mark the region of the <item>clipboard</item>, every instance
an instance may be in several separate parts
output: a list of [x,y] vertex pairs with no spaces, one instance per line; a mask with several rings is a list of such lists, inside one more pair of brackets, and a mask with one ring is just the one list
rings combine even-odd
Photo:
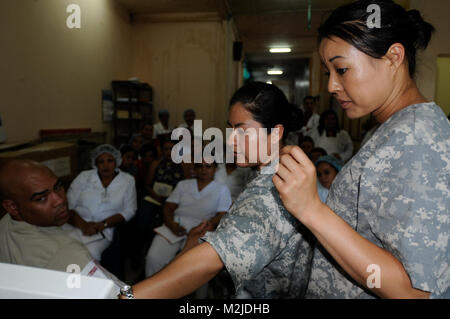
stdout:
[[167,240],[169,243],[174,244],[183,240],[187,237],[185,236],[178,236],[174,235],[172,231],[165,225],[163,223],[163,225],[154,229],[155,232]]

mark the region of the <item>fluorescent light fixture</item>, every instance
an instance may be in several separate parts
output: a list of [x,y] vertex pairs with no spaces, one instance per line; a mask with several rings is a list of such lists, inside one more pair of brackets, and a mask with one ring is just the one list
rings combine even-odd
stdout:
[[281,47],[277,48],[270,48],[270,52],[273,53],[289,53],[291,52],[291,48],[287,47]]
[[268,70],[267,73],[269,75],[282,75],[283,73],[283,71],[281,70]]

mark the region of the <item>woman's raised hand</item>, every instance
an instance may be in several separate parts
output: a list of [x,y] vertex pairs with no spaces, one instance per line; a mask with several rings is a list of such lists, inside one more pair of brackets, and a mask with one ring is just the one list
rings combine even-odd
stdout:
[[313,212],[322,205],[317,190],[317,179],[315,166],[304,152],[297,146],[287,146],[282,149],[278,170],[273,178],[273,182],[279,193],[282,201],[287,210],[295,217],[303,223],[309,212]]

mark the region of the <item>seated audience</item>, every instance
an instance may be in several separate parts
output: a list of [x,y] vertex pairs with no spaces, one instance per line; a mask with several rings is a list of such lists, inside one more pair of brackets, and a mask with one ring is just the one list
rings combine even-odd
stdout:
[[144,187],[146,178],[149,173],[152,163],[157,160],[158,156],[158,152],[156,147],[150,143],[148,143],[143,145],[140,151],[140,158],[137,162],[136,167],[137,165],[136,186],[139,194],[140,193],[144,192]]
[[[223,215],[227,212],[231,205],[231,197],[228,188],[224,185],[214,181],[214,175],[216,168],[216,163],[207,164],[204,160],[202,164],[195,164],[196,175],[196,179],[190,179],[179,182],[175,189],[166,201],[164,208],[164,225],[176,236],[184,236],[193,228],[201,224],[203,220],[208,220],[210,226],[207,230],[211,231],[215,229]],[[167,239],[158,234],[154,238],[146,258],[146,276],[148,277],[159,271],[174,258],[179,250],[184,246],[185,240],[174,243],[170,243]]]
[[321,201],[325,203],[328,195],[328,192],[335,178],[339,172],[342,168],[342,164],[339,160],[332,156],[327,155],[321,157],[315,162],[318,180],[319,198],[320,196]]
[[162,194],[158,194],[155,190],[155,183],[164,184],[170,186],[173,190],[179,181],[183,179],[184,175],[183,169],[181,165],[173,162],[171,156],[171,152],[174,145],[174,142],[170,140],[166,140],[162,145],[162,159],[158,161],[154,161],[151,166],[150,170],[146,178],[145,189],[148,195],[159,203],[163,203],[167,197],[166,195]]
[[140,134],[141,135],[143,139],[142,144],[153,143],[153,134],[154,130],[153,125],[151,122],[143,122],[143,123],[141,127]]
[[126,145],[125,145],[120,148],[120,150],[122,161],[120,167],[119,167],[121,171],[128,173],[134,177],[136,178],[138,172],[138,168],[136,165],[137,161],[137,154],[134,148],[130,146]]
[[[114,228],[121,223],[128,221],[134,216],[137,207],[136,198],[135,180],[132,176],[118,169],[121,164],[121,157],[119,152],[112,145],[104,144],[97,147],[92,154],[92,165],[93,169],[81,172],[75,179],[70,186],[67,195],[71,216],[68,223],[81,230],[81,232],[71,232],[71,235],[83,238],[87,247],[94,258],[100,261],[102,252],[109,246],[113,238]],[[92,236],[92,241],[86,240],[85,236],[89,237]],[[98,238],[97,234],[101,234],[102,238]]]
[[301,132],[305,135],[309,134],[312,130],[317,128],[319,125],[320,116],[316,111],[316,101],[314,97],[312,96],[306,96],[303,100],[304,123],[304,125]]
[[344,163],[350,159],[353,153],[353,143],[349,134],[344,130],[339,127],[337,114],[332,110],[328,110],[321,114],[318,128],[312,129],[309,135],[313,138],[315,146],[325,149],[327,153],[339,159]]
[[314,143],[313,139],[309,136],[303,136],[303,137],[300,141],[299,145],[300,147],[305,153],[309,158],[310,156],[311,152],[314,148]]
[[320,157],[328,155],[326,151],[322,148],[318,147],[316,147],[312,149],[309,155],[309,159],[310,158],[312,163],[315,163]]
[[186,109],[183,114],[184,122],[185,123],[180,124],[179,127],[187,128],[188,129],[193,133],[194,128],[193,127],[194,121],[196,117],[196,114],[194,110],[192,109]]
[[[304,128],[301,124],[300,129],[290,132],[284,140],[284,144],[287,145],[298,145],[300,140],[303,138],[304,132]],[[300,107],[294,104],[290,103],[291,106],[294,111],[292,111],[296,114],[293,114],[299,123],[303,123],[304,121],[304,114]]]
[[132,147],[136,153],[137,154],[139,155],[141,147],[142,147],[143,143],[143,136],[139,134],[134,134],[130,139],[130,140],[128,145]]
[[[169,121],[170,115],[168,110],[164,109],[158,112],[159,122],[153,125],[153,139],[158,139],[159,141],[170,139],[170,137],[173,127],[169,125]],[[160,146],[162,144],[160,141]]]
[[0,262],[66,272],[69,265],[79,265],[82,275],[102,278],[106,277],[114,281],[118,292],[123,283],[99,265],[97,261],[93,259],[88,250],[81,242],[69,236],[62,226],[66,224],[70,216],[65,192],[60,179],[47,167],[37,162],[29,160],[16,160],[7,161],[0,169],[0,203],[6,214],[0,221]]
[[170,140],[166,140],[162,145],[162,159],[153,161],[147,174],[144,186],[144,193],[148,195],[144,197],[139,213],[136,217],[136,233],[137,243],[135,249],[137,251],[135,264],[143,257],[142,255],[146,253],[154,235],[153,228],[159,226],[163,223],[163,216],[162,209],[166,199],[180,181],[184,179],[184,172],[181,164],[177,164],[172,161],[171,154],[174,142]]

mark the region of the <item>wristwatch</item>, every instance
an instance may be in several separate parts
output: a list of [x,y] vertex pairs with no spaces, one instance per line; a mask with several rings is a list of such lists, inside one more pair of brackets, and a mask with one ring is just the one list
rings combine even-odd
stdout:
[[126,298],[127,299],[135,299],[132,288],[130,285],[126,285],[120,289],[120,295]]

